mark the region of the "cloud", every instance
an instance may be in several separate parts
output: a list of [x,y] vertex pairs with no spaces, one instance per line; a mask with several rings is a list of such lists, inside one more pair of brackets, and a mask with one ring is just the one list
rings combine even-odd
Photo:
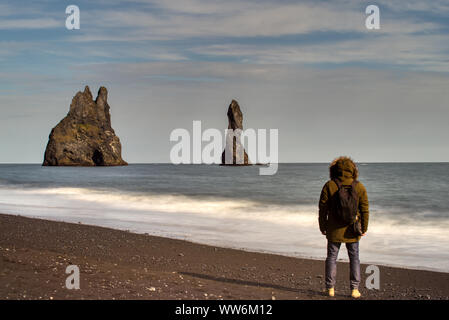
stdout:
[[16,29],[21,30],[34,29],[38,29],[61,28],[65,26],[65,21],[63,13],[57,14],[52,7],[46,8],[48,7],[42,5],[37,5],[33,3],[24,3],[20,0],[15,2],[11,2],[7,4],[0,4],[0,30],[12,30]]
[[[263,1],[259,2],[249,1],[217,1],[188,0],[184,1],[154,1],[150,3],[154,6],[147,8],[120,10],[112,9],[88,11],[84,13],[96,28],[112,28],[123,27],[129,39],[138,40],[171,39],[183,39],[195,37],[215,38],[220,37],[247,37],[278,36],[309,33],[318,31],[339,32],[366,32],[364,7],[352,5],[341,6],[337,4],[304,2],[298,3],[271,1]],[[379,33],[406,33],[436,29],[437,25],[430,21],[418,24],[395,17],[386,21]],[[123,39],[119,31],[118,39]],[[85,40],[90,40],[87,34]],[[109,34],[106,39],[111,39]]]
[[[364,24],[365,15],[364,6],[356,0],[326,1],[278,1],[230,0],[226,1],[210,0],[182,0],[174,1],[152,0],[137,0],[128,6],[122,1],[99,1],[96,6],[80,0],[82,28],[75,32],[64,32],[64,15],[63,8],[50,1],[42,4],[29,4],[22,9],[16,4],[2,5],[6,18],[0,20],[0,30],[44,29],[36,38],[23,41],[31,46],[38,41],[38,52],[72,60],[73,63],[86,62],[97,62],[99,58],[108,61],[130,61],[134,60],[179,61],[187,60],[202,61],[238,61],[242,63],[321,64],[374,64],[426,70],[436,70],[447,71],[448,35],[443,31],[449,28],[449,23],[440,17],[449,15],[449,5],[444,1],[421,2],[416,0],[394,2],[382,0],[377,2],[381,9],[381,29],[377,31],[367,31]],[[59,28],[58,38],[46,37],[45,29]],[[15,53],[22,52],[17,45],[9,49],[1,49],[0,56],[7,56],[7,50]]]
[[[244,63],[341,64],[355,63],[368,65],[373,64],[436,71],[447,71],[448,35],[440,31],[449,26],[441,19],[432,19],[436,15],[449,13],[448,5],[443,1],[424,3],[416,1],[378,1],[381,11],[381,29],[377,31],[367,31],[364,22],[365,17],[364,6],[358,1],[352,0],[331,2],[325,1],[303,1],[299,3],[290,1],[227,1],[193,0],[169,1],[155,0],[151,1],[140,1],[138,6],[119,9],[113,6],[83,11],[85,31],[74,35],[70,40],[81,44],[87,42],[91,46],[98,46],[102,43],[121,43],[129,49],[129,54],[115,55],[122,57],[172,61],[189,59],[222,61],[230,59]],[[110,50],[108,54],[111,59],[117,50]],[[146,54],[137,54],[140,49]]]
[[350,39],[333,43],[316,43],[304,45],[300,44],[290,44],[279,47],[270,45],[220,44],[209,45],[193,49],[198,53],[226,57],[236,57],[259,64],[344,64],[349,62],[363,64],[373,64],[393,66],[415,69],[423,69],[431,71],[449,72],[448,56],[449,44],[445,36],[437,35],[418,38],[410,35],[396,36],[370,37],[354,40]]
[[0,29],[42,29],[62,27],[64,26],[64,22],[61,22],[61,20],[51,19],[47,19],[43,18],[41,19],[38,18],[34,19],[14,19],[0,20]]

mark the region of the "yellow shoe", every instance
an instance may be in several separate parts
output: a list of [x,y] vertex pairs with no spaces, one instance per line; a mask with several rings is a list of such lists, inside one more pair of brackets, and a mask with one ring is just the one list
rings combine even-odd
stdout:
[[327,293],[329,297],[334,297],[335,295],[335,289],[333,288],[329,288],[328,290],[327,288]]
[[351,293],[352,298],[355,298],[356,299],[361,297],[361,294],[358,289],[353,289]]

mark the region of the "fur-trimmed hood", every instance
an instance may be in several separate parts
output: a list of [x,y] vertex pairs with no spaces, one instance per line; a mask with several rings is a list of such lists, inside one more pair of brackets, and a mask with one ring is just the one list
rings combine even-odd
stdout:
[[341,181],[351,178],[355,180],[358,178],[358,169],[356,165],[350,157],[342,156],[333,160],[329,167],[330,175],[330,179],[338,179]]

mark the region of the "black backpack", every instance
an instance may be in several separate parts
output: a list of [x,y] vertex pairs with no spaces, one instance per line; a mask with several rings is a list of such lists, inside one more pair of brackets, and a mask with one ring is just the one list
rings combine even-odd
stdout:
[[358,181],[354,180],[350,186],[343,186],[339,180],[332,180],[337,184],[338,190],[335,195],[336,213],[337,217],[344,223],[348,225],[352,224],[356,222],[358,209],[358,194],[356,190],[356,186]]

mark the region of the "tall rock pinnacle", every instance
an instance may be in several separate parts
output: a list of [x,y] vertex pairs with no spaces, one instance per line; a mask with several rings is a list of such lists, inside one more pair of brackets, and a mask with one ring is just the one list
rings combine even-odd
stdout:
[[222,165],[250,165],[247,154],[240,140],[239,136],[235,134],[238,130],[243,130],[243,115],[240,109],[238,102],[233,99],[229,106],[227,114],[228,120],[228,129],[234,129],[234,137],[229,131],[226,138],[226,145],[224,150],[222,154]]
[[86,86],[83,92],[79,92],[73,97],[69,112],[65,118],[61,120],[57,126],[53,128],[50,134],[44,158],[43,166],[113,166],[128,165],[121,157],[121,143],[111,126],[110,112],[110,108],[107,102],[107,97],[108,93],[106,87],[100,87],[95,102],[88,86]]

